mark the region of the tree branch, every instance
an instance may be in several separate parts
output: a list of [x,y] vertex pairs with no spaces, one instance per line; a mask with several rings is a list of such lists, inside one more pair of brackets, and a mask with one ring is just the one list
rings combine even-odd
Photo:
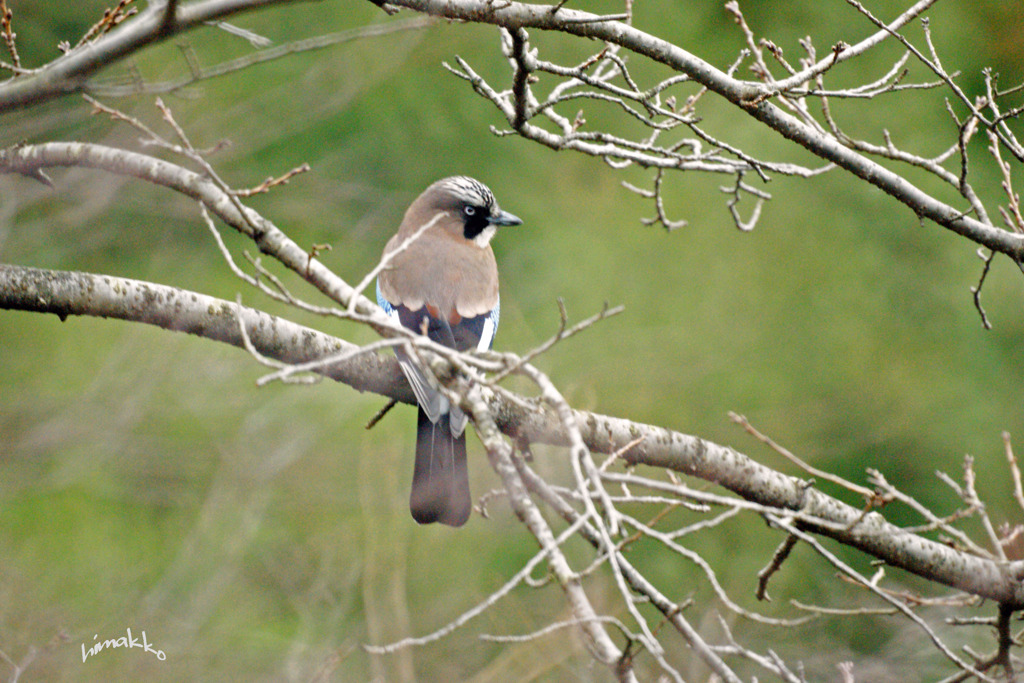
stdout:
[[[430,636],[398,643],[432,641],[474,616],[528,576],[533,564],[547,561],[591,654],[623,681],[634,681],[633,659],[641,650],[651,655],[669,678],[683,680],[667,658],[651,614],[669,623],[711,671],[722,680],[741,680],[724,658],[739,655],[786,680],[800,680],[774,652],[759,654],[736,643],[723,619],[726,645],[712,643],[682,616],[686,605],[668,597],[628,561],[626,549],[642,538],[697,564],[720,602],[735,614],[763,623],[793,623],[748,611],[727,594],[709,563],[676,540],[693,531],[714,526],[743,511],[760,514],[788,535],[760,577],[759,596],[800,540],[924,628],[940,650],[966,672],[977,674],[996,664],[1012,675],[1010,616],[1024,607],[1024,560],[1006,548],[1020,529],[996,529],[976,491],[969,459],[963,486],[945,479],[967,505],[948,516],[937,516],[869,469],[870,489],[842,481],[866,503],[855,507],[823,493],[812,482],[785,475],[724,446],[655,426],[573,409],[548,377],[530,360],[592,321],[560,330],[551,341],[526,354],[463,355],[395,327],[361,292],[387,264],[385,259],[354,288],[315,259],[319,247],[304,249],[241,200],[288,180],[297,170],[244,192],[225,183],[159,100],[158,104],[177,141],[164,140],[142,123],[90,99],[96,108],[140,129],[149,143],[186,158],[182,165],[129,151],[85,143],[19,145],[0,151],[0,171],[48,182],[47,168],[87,167],[144,180],[195,198],[228,263],[244,281],[277,299],[321,315],[352,319],[387,337],[361,347],[250,308],[179,289],[109,276],[49,271],[0,265],[0,308],[116,318],[188,333],[240,347],[276,371],[257,382],[326,377],[409,404],[415,400],[394,358],[378,351],[401,344],[445,394],[470,414],[517,516],[542,549],[500,592]],[[501,111],[514,133],[557,149],[577,149],[617,167],[634,164],[655,169],[654,190],[631,189],[654,201],[657,223],[674,226],[664,207],[662,181],[669,170],[727,173],[736,181],[724,189],[734,221],[741,230],[752,229],[769,194],[743,181],[752,170],[766,183],[773,173],[809,176],[838,165],[886,192],[921,216],[992,250],[974,296],[980,313],[980,288],[994,253],[1004,253],[1024,268],[1024,223],[1001,145],[1020,159],[1019,145],[1005,122],[1024,112],[1020,106],[1001,113],[994,76],[986,72],[987,97],[970,103],[940,62],[926,27],[929,59],[898,32],[935,1],[921,0],[887,24],[861,9],[881,30],[852,47],[840,42],[820,61],[809,37],[800,42],[808,56],[793,67],[770,40],[757,40],[735,3],[728,3],[749,45],[724,73],[683,49],[632,27],[630,15],[593,15],[575,10],[494,0],[393,0],[428,15],[502,26],[502,49],[512,68],[509,90],[492,87],[460,57],[452,70]],[[1,64],[18,76],[0,84],[0,112],[98,85],[89,80],[96,70],[145,46],[220,17],[289,0],[157,0],[137,16],[123,0],[65,56],[35,71]],[[884,132],[885,147],[853,139],[833,119],[829,98],[860,98],[928,84],[902,84],[911,53],[933,70],[971,111],[964,121],[948,106],[960,137],[942,153],[928,159],[902,150]],[[916,612],[918,597],[889,591],[849,568],[824,549],[812,534],[829,537],[917,575],[999,602],[999,653],[977,669],[953,654]],[[818,169],[760,160],[698,126],[695,103],[710,90],[829,163]],[[318,307],[296,299],[282,281],[249,256],[254,276],[237,267],[210,214],[238,231],[342,307]],[[980,128],[987,128],[991,153],[1003,174],[1007,207],[999,207],[1008,230],[997,229],[968,181],[967,143]],[[187,80],[154,86],[172,88],[298,51],[430,23],[429,16],[286,44],[205,70],[196,66]],[[890,36],[908,48],[883,77],[849,90],[828,90],[823,76],[836,64],[861,54]],[[602,40],[605,47],[576,66],[564,67],[538,59],[528,27]],[[533,442],[569,447],[574,487],[553,488],[534,474],[505,437],[526,451]],[[636,628],[621,626],[627,644],[618,646],[606,626],[622,623],[602,613],[585,588],[584,578],[605,565]],[[970,209],[949,205],[876,162],[877,158],[920,168],[960,191]],[[561,108],[591,102],[610,107],[644,132],[636,138],[587,128],[583,112],[566,116]],[[926,525],[899,528],[873,510],[880,501],[903,503],[924,516]],[[688,505],[706,513],[714,505],[727,508],[720,516],[665,531],[657,527],[669,513]],[[675,73],[646,88],[626,50],[670,67]],[[579,571],[562,548],[563,541],[577,533],[595,549],[590,566]],[[980,517],[993,553],[979,546],[951,525],[966,516]],[[527,377],[540,392],[536,398],[513,393],[498,385],[510,373]],[[736,496],[692,490],[675,472],[718,484]],[[619,462],[667,472],[667,480],[609,470]],[[18,63],[9,16],[0,0],[0,35]],[[569,525],[559,534],[538,504],[545,504]],[[533,84],[553,77],[560,80],[541,101]],[[750,57],[759,83],[734,76]],[[743,193],[757,199],[746,220],[737,209]],[[635,514],[623,505],[660,506],[652,517]],[[675,94],[692,81],[698,89],[678,107]],[[821,97],[821,115],[808,108],[808,97]],[[938,543],[922,536],[936,531],[953,536]],[[824,476],[790,454],[813,477]],[[959,153],[959,174],[946,168]],[[780,66],[787,78],[778,81],[770,71]],[[598,468],[593,453],[610,455]],[[662,141],[679,130],[690,136]]]
[[415,403],[415,398],[393,355],[356,354],[360,347],[344,340],[269,314],[214,297],[169,286],[107,275],[47,270],[0,264],[0,309],[17,310],[54,314],[62,319],[78,315],[115,319],[157,326],[170,331],[180,332],[246,349],[238,323],[244,324],[246,334],[259,354],[289,364],[302,364],[344,354],[348,359],[318,367],[314,372],[362,391],[369,391],[407,403]]
[[[786,112],[769,100],[779,93],[769,85],[737,79],[678,46],[622,22],[576,10],[514,2],[494,3],[489,0],[395,0],[392,4],[435,16],[458,20],[493,24],[509,30],[528,28],[559,32],[602,41],[625,48],[671,68],[721,96],[773,130],[819,157],[835,164],[887,193],[909,208],[918,216],[930,219],[939,225],[978,244],[1008,256],[1019,264],[1024,264],[1024,236],[1011,233],[965,214],[963,210],[943,202],[888,168],[845,146],[834,137]],[[925,0],[906,13],[907,20],[931,3]],[[517,117],[514,107],[506,107],[502,109],[512,124]],[[865,50],[878,42],[874,35],[864,46]]]
[[[801,524],[801,528],[826,536],[920,576],[1016,608],[1024,607],[1024,561],[1001,563],[968,554],[903,530],[874,512],[868,514],[755,461],[730,448],[668,429],[584,411],[571,411],[586,449],[594,453],[612,454],[632,444],[620,457],[628,464],[667,469],[715,483],[753,503],[783,512]],[[0,308],[67,315],[90,315],[142,322],[189,333],[244,348],[233,303],[168,287],[108,276],[73,273],[0,265]],[[410,404],[414,399],[393,358],[372,353],[356,354],[358,347],[340,339],[249,309],[243,309],[249,338],[262,355],[291,363],[303,363],[344,353],[347,360],[312,370],[362,391],[372,391]],[[507,394],[484,387],[481,396],[500,431],[518,441],[570,446],[570,435],[557,411],[536,399],[510,399]],[[429,345],[426,339],[409,343]]]
[[[177,2],[150,2],[146,9],[114,29],[69,51],[63,56],[40,68],[27,71],[15,78],[0,83],[0,113],[44,102],[71,93],[81,91],[90,76],[146,46],[184,32],[208,22],[244,12],[275,5],[284,5],[298,0],[200,0],[176,7]],[[164,9],[170,7],[173,11],[173,16]]]
[[97,169],[119,175],[137,178],[178,192],[201,202],[215,215],[253,241],[262,252],[274,254],[276,258],[334,301],[346,304],[354,297],[358,298],[351,314],[365,317],[377,330],[394,329],[394,325],[374,303],[354,291],[352,287],[291,240],[272,223],[254,211],[243,206],[238,199],[209,176],[192,171],[176,164],[143,154],[96,144],[73,142],[53,142],[37,145],[22,145],[0,150],[0,173],[19,173],[31,177],[46,168],[61,167],[81,167]]

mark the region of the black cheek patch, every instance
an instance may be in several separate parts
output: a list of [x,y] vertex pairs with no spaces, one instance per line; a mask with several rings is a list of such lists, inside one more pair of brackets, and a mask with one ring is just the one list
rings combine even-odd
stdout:
[[482,233],[488,227],[489,222],[483,211],[478,209],[475,215],[469,216],[464,215],[464,237],[468,240],[472,240]]

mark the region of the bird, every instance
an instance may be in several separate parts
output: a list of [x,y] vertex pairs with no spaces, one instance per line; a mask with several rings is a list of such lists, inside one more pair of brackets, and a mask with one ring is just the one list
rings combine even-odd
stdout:
[[[520,225],[522,219],[500,208],[491,190],[478,180],[465,176],[451,176],[434,182],[410,204],[396,234],[386,243],[381,260],[384,265],[376,280],[377,302],[390,317],[404,327],[458,351],[491,349],[501,314],[497,263],[490,243],[498,227]],[[472,510],[466,456],[466,413],[430,384],[406,352],[395,347],[400,366],[412,388],[418,404],[416,451],[410,499],[411,515],[418,524],[439,523],[457,528],[466,522]]]

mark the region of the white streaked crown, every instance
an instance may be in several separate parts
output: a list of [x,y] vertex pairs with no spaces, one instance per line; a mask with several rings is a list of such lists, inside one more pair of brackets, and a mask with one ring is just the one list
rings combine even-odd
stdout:
[[437,182],[441,187],[460,200],[474,206],[482,206],[492,210],[497,204],[493,194],[489,188],[475,179],[465,176],[453,176]]

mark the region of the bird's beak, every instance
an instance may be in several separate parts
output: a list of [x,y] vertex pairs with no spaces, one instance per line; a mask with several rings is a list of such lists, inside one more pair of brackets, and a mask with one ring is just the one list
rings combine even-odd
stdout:
[[505,226],[520,225],[523,221],[516,216],[506,211],[502,211],[497,215],[492,215],[489,219],[489,223],[494,225]]

